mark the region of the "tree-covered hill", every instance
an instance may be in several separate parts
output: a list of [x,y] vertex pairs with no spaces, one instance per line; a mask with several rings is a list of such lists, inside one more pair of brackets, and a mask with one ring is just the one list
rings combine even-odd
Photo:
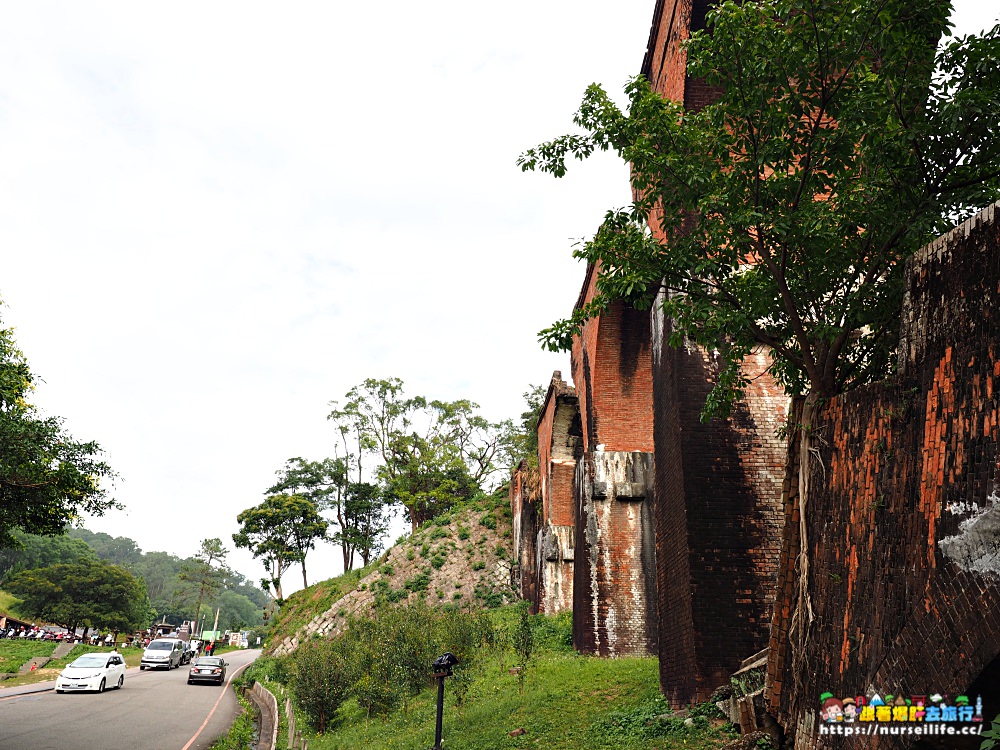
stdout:
[[122,566],[144,581],[150,602],[158,620],[178,625],[185,620],[194,620],[201,600],[200,613],[209,613],[212,620],[216,609],[220,609],[219,628],[240,629],[256,627],[262,623],[263,610],[270,602],[268,595],[252,584],[241,574],[222,565],[211,565],[206,571],[206,564],[196,551],[186,559],[163,551],[143,552],[134,540],[79,528],[69,528],[64,535],[51,537],[13,532],[20,548],[0,548],[0,585],[21,571],[96,559]]

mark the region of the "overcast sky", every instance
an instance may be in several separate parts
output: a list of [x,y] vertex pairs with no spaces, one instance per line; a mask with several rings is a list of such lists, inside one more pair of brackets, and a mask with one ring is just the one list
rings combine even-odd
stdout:
[[[447,0],[416,2],[48,2],[4,3],[0,26],[0,225],[2,317],[43,382],[35,400],[47,414],[61,415],[75,438],[99,441],[120,478],[113,493],[127,508],[85,523],[91,530],[132,537],[144,549],[191,555],[204,537],[220,537],[230,546],[238,512],[258,503],[286,458],[331,455],[330,403],[366,377],[400,377],[411,395],[475,400],[492,419],[518,416],[528,384],[546,384],[554,368],[569,377],[568,356],[541,352],[535,332],[572,310],[584,270],[570,255],[573,242],[596,229],[606,209],[628,203],[627,172],[610,157],[591,159],[562,180],[520,172],[514,162],[524,149],[571,129],[571,116],[591,81],[617,92],[641,66],[655,1],[510,0],[495,6]],[[993,0],[958,0],[957,24],[965,32],[992,25],[997,14]],[[308,568],[316,581],[336,574],[339,553],[328,546],[312,554]],[[240,550],[229,561],[253,581],[264,569]],[[284,579],[286,593],[302,585],[297,568]]]

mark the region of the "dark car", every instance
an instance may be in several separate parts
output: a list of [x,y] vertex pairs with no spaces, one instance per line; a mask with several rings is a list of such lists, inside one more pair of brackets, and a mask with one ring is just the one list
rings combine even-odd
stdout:
[[227,664],[222,657],[205,656],[199,658],[193,662],[189,671],[188,684],[192,684],[195,682],[209,682],[221,685],[225,682]]

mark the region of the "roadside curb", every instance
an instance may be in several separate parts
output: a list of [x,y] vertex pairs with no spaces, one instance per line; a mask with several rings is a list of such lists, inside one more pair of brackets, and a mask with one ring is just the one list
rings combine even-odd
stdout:
[[0,689],[0,700],[19,696],[52,691],[55,685],[55,681],[47,681],[47,682],[4,689]]

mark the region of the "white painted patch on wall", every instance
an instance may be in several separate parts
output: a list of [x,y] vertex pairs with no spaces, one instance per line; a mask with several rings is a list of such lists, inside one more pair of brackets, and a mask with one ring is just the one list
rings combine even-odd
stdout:
[[964,512],[975,512],[972,516],[960,522],[958,534],[940,540],[939,546],[945,557],[959,565],[963,570],[988,576],[1000,581],[1000,497],[995,489],[981,510],[977,504],[959,503],[947,506],[948,511],[953,514]]

